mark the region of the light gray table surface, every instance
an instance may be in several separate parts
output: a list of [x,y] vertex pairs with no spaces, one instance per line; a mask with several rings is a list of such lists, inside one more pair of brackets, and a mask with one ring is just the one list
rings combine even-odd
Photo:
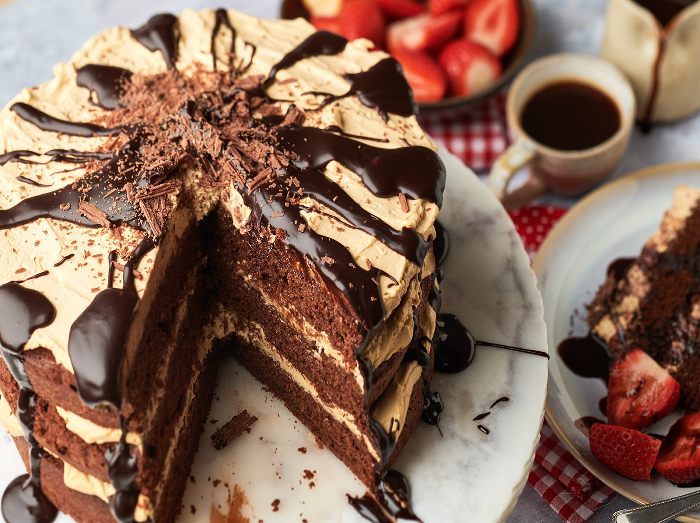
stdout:
[[[177,12],[185,8],[232,7],[259,17],[277,17],[280,0],[216,0],[213,5],[211,0],[15,0],[0,7],[0,108],[25,86],[37,85],[51,79],[53,64],[67,60],[90,37],[115,25],[138,27],[154,13],[166,11]],[[602,32],[607,0],[534,0],[538,14],[538,31],[531,58],[558,52],[578,52],[597,54]],[[641,168],[661,163],[700,160],[700,115],[678,123],[657,127],[647,136],[635,130],[627,155],[612,177],[618,177]],[[528,484],[507,523],[553,523],[561,520]],[[597,511],[588,521],[595,523],[609,522],[614,511],[634,505],[618,495],[611,503]],[[550,195],[543,198],[544,203],[572,206],[578,199]]]

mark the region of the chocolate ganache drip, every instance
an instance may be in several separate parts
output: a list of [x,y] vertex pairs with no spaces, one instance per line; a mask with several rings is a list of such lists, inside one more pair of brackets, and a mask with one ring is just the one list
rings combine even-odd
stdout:
[[30,448],[29,456],[30,474],[20,476],[11,482],[3,494],[1,506],[3,516],[8,523],[48,523],[54,520],[57,514],[57,510],[41,490],[41,477],[40,472],[43,452],[33,434],[37,398],[24,365],[23,351],[33,332],[52,323],[55,317],[55,308],[40,292],[25,288],[15,282],[0,286],[0,349],[3,358],[19,387],[19,394],[16,408],[17,418]]
[[235,54],[235,49],[236,31],[232,25],[228,16],[228,12],[224,9],[220,8],[215,11],[215,25],[211,37],[211,42],[210,46],[214,70],[217,70],[217,59],[215,45],[216,38],[222,25],[228,28],[231,32],[231,41],[228,59],[229,68],[232,65]]
[[322,55],[335,55],[341,53],[347,45],[348,40],[343,37],[327,31],[319,31],[312,34],[297,47],[285,55],[278,63],[273,66],[267,79],[264,85],[269,86],[274,80],[279,71],[291,67],[298,62],[304,59]]
[[113,135],[118,133],[120,129],[113,129],[105,128],[95,124],[74,122],[59,119],[49,115],[25,103],[19,102],[11,106],[10,110],[14,112],[23,119],[33,124],[42,130],[52,132],[60,133],[73,136],[92,137],[104,137]]
[[75,375],[79,395],[83,402],[91,408],[107,404],[118,410],[121,406],[121,388],[122,366],[131,321],[139,300],[134,283],[133,268],[147,252],[155,248],[155,243],[150,238],[139,245],[132,258],[124,267],[123,289],[112,288],[114,256],[110,255],[109,264],[108,288],[97,294],[92,302],[73,324],[70,331],[68,349]]
[[308,127],[279,128],[276,132],[280,145],[299,155],[301,164],[316,169],[324,169],[331,161],[335,160],[360,176],[365,186],[376,196],[383,198],[395,196],[401,193],[410,198],[428,200],[441,207],[446,175],[444,165],[436,153],[426,147],[415,146],[392,149],[374,147],[345,137],[327,133],[320,129]]
[[394,58],[385,58],[366,71],[353,74],[347,74],[343,76],[351,85],[350,89],[343,95],[333,95],[322,92],[310,92],[305,94],[327,96],[318,109],[319,110],[334,102],[350,96],[357,96],[361,103],[370,108],[378,110],[385,118],[387,113],[395,114],[406,117],[418,114],[418,106],[413,97],[411,89],[403,74],[400,64]]
[[117,109],[120,97],[124,92],[124,84],[130,81],[133,74],[131,71],[118,67],[94,64],[89,64],[82,67],[76,71],[77,75],[76,81],[77,85],[89,89],[91,93],[90,102],[104,109],[110,110]]
[[105,460],[107,464],[109,478],[116,491],[115,495],[110,498],[110,512],[118,523],[133,523],[135,511],[138,503],[140,492],[136,485],[136,478],[138,474],[138,463],[137,456],[132,453],[131,446],[126,443],[127,427],[126,422],[122,416],[120,420],[122,433],[119,441],[114,449],[108,449],[105,453]]
[[161,51],[164,59],[169,68],[174,68],[177,57],[177,53],[179,42],[179,35],[178,20],[176,16],[168,13],[164,13],[156,15],[149,19],[145,25],[137,29],[131,31],[131,36],[137,41],[152,52]]

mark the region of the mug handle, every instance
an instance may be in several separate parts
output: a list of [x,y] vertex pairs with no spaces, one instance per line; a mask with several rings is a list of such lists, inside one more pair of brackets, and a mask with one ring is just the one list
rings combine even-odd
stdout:
[[525,184],[512,192],[508,192],[508,187],[513,176],[518,170],[532,161],[537,154],[532,144],[520,138],[515,142],[495,161],[488,178],[488,185],[507,210],[514,210],[549,191],[547,185],[538,178],[530,174],[529,178]]

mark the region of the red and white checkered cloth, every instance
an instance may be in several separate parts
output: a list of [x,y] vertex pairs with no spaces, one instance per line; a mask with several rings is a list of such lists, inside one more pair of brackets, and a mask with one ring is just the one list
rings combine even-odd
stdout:
[[453,154],[459,158],[469,167],[477,173],[488,172],[499,155],[503,153],[509,144],[506,119],[505,102],[506,96],[505,92],[501,92],[470,108],[468,113],[441,113],[421,115],[420,120],[421,125],[428,134],[441,143]]
[[[583,523],[602,505],[612,500],[615,492],[603,484],[581,465],[561,444],[546,422],[542,429],[534,463],[527,481],[560,517],[568,523]],[[421,124],[428,133],[476,172],[488,172],[492,164],[508,145],[504,92],[488,99],[467,114],[459,116],[421,116]],[[561,218],[567,209],[545,206],[529,206],[509,213],[531,259],[550,230]]]

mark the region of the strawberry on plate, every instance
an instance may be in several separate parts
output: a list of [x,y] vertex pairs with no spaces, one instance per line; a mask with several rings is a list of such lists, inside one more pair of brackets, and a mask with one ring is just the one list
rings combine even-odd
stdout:
[[612,424],[638,430],[649,427],[667,415],[674,409],[680,398],[680,385],[673,377],[645,352],[638,348],[627,353],[613,364],[608,384],[607,411],[608,421]]
[[464,37],[479,43],[498,56],[502,56],[512,48],[517,40],[520,24],[520,16],[518,0],[474,0],[467,5],[465,12]]
[[373,0],[354,0],[350,1],[346,1],[339,16],[340,34],[351,41],[360,38],[365,38],[371,41],[379,47],[383,44],[386,25],[383,14],[379,6]]
[[401,64],[405,76],[412,89],[414,97],[417,102],[435,102],[441,100],[445,94],[446,90],[447,84],[444,74],[439,66],[428,54],[417,52],[402,51],[393,54],[394,58]]
[[394,22],[387,27],[387,45],[391,54],[403,51],[428,51],[438,49],[455,36],[458,30],[462,14],[458,12],[450,12],[437,16],[433,16],[427,13],[422,14]]
[[459,96],[469,96],[486,88],[501,76],[502,70],[501,62],[485,48],[478,44],[467,40],[456,40],[446,45],[439,55],[439,62],[448,77],[452,93]]
[[375,0],[380,7],[387,18],[391,20],[397,20],[406,18],[417,15],[423,12],[424,8],[422,4],[414,0]]
[[598,460],[616,472],[628,478],[636,480],[649,480],[662,441],[637,431],[617,426],[594,423],[589,432],[589,439],[591,451]]
[[690,483],[700,477],[700,412],[681,417],[671,428],[661,446],[655,467],[660,474],[671,482],[678,484]]
[[455,9],[462,8],[472,0],[428,0],[428,9],[430,13],[434,15],[438,15],[449,11]]

